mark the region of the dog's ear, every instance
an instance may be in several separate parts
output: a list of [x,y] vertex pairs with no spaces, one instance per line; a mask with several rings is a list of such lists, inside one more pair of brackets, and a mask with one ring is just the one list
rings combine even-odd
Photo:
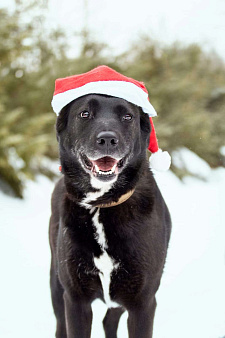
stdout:
[[140,108],[139,107],[140,111],[140,124],[142,139],[147,148],[148,148],[149,143],[149,139],[151,130],[151,127],[149,118],[148,114],[144,113],[142,109]]
[[139,107],[140,113],[140,124],[141,130],[145,133],[146,133],[150,134],[151,130],[151,127],[149,118],[148,114],[144,113],[142,109],[140,108]]
[[56,133],[57,141],[58,141],[60,133],[64,130],[66,129],[68,121],[69,109],[68,105],[64,107],[60,112],[56,122]]

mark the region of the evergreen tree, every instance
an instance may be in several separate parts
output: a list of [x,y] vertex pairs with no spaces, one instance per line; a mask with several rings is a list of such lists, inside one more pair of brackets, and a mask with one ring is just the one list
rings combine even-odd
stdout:
[[[0,10],[0,55],[1,63],[0,86],[0,119],[1,123],[0,128],[0,177],[2,189],[12,193],[21,198],[26,178],[34,178],[38,172],[45,172],[48,176],[52,177],[53,173],[48,170],[44,165],[42,159],[47,152],[50,154],[50,149],[56,149],[53,147],[54,117],[52,114],[50,105],[47,101],[53,89],[53,83],[50,90],[46,90],[49,86],[43,88],[40,82],[44,79],[36,75],[41,68],[40,66],[32,71],[33,54],[38,51],[43,54],[44,51],[51,52],[46,48],[42,50],[39,45],[34,48],[33,34],[35,27],[30,24],[20,24],[20,14],[17,10],[11,15],[4,10]],[[48,109],[45,108],[47,103]]]
[[[224,166],[224,158],[221,153],[221,147],[225,145],[225,126],[223,122],[225,115],[225,67],[223,62],[214,54],[210,54],[204,53],[200,47],[194,44],[184,47],[177,44],[167,47],[161,47],[146,37],[124,55],[122,62],[126,75],[133,77],[145,82],[150,94],[150,99],[159,115],[154,121],[159,139],[161,148],[167,149],[171,152],[182,147],[186,147],[194,152],[208,163],[212,167]],[[177,175],[181,177],[186,173],[172,166]]]

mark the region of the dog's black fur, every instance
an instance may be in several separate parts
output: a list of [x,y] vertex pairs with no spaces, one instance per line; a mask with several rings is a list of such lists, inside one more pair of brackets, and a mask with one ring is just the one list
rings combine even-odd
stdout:
[[[56,338],[89,338],[91,333],[92,314],[91,303],[97,298],[104,300],[104,294],[98,270],[93,259],[101,257],[104,249],[98,242],[93,221],[93,216],[98,208],[97,205],[116,201],[124,194],[135,188],[133,195],[123,203],[112,207],[100,208],[99,221],[103,224],[107,245],[106,252],[119,266],[111,272],[110,299],[118,304],[118,308],[109,308],[103,322],[107,338],[115,338],[119,319],[124,310],[129,311],[128,328],[130,338],[152,338],[154,312],[156,307],[155,293],[158,289],[164,266],[171,228],[170,215],[148,165],[146,154],[150,131],[149,117],[138,107],[122,99],[101,95],[92,94],[78,98],[61,110],[56,126],[63,176],[56,185],[52,198],[52,215],[50,221],[50,242],[52,255],[51,272],[51,284],[52,300],[57,322]],[[122,159],[118,164],[118,173],[100,177],[90,169],[88,158],[99,158],[105,156]],[[97,199],[84,203],[87,193],[99,191],[90,180],[93,175],[102,186],[109,184],[111,179],[116,179],[110,190],[104,193]]]

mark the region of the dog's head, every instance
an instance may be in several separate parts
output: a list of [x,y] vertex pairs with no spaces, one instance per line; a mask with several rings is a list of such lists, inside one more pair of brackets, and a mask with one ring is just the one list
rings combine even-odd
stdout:
[[139,168],[141,161],[146,158],[146,151],[149,141],[150,126],[148,114],[143,113],[141,108],[123,99],[110,96],[94,94],[90,94],[81,97],[75,100],[62,109],[57,120],[56,126],[57,136],[60,147],[60,153],[61,161],[64,173],[73,176],[77,176],[73,171],[79,171],[79,175],[87,177],[88,174],[91,182],[109,183],[117,181],[118,177],[128,168],[132,166]]

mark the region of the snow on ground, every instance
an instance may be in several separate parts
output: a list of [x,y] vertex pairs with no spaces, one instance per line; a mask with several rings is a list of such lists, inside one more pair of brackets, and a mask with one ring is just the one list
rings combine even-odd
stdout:
[[[167,261],[160,289],[157,294],[157,307],[154,331],[154,338],[221,338],[225,336],[225,218],[224,214],[225,190],[225,169],[219,169],[208,172],[208,183],[192,178],[186,178],[183,184],[170,172],[154,174],[171,212],[173,223],[173,229]],[[0,318],[0,336],[4,338],[54,338],[55,322],[50,298],[49,279],[50,251],[48,244],[48,221],[50,213],[50,197],[54,184],[44,177],[39,177],[36,183],[28,182],[24,200],[13,199],[0,193],[0,255],[1,279],[0,297],[1,301]],[[104,338],[101,321],[106,310],[103,303],[97,301],[93,304],[94,316],[92,338]],[[126,322],[127,314],[124,314],[119,325],[119,338],[127,338]]]

